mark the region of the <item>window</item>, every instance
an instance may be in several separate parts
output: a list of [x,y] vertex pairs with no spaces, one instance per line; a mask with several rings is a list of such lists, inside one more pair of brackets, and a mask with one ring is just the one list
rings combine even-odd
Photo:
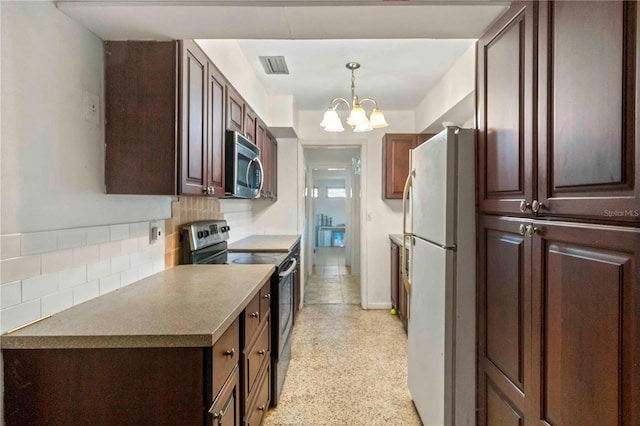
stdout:
[[327,198],[346,198],[346,188],[337,188],[327,187]]

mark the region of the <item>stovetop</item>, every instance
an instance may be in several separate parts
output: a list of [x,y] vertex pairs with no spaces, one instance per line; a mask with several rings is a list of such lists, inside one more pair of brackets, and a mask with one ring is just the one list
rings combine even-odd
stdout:
[[272,264],[279,268],[286,260],[290,253],[277,253],[255,252],[229,252],[227,255],[227,264]]

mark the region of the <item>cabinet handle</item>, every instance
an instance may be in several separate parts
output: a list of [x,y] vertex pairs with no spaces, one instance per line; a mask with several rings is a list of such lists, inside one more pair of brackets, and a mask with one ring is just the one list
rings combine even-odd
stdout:
[[264,355],[266,352],[266,350],[264,349],[260,349],[262,350],[258,351],[259,356],[260,355]]
[[537,213],[540,209],[544,209],[545,207],[544,203],[534,200],[532,203],[531,207],[533,212]]
[[538,228],[533,225],[528,225],[526,231],[526,233],[529,237],[533,237],[537,232],[538,234]]
[[225,355],[229,357],[233,357],[235,354],[235,348],[231,348],[230,350],[225,351]]
[[214,195],[215,190],[214,187],[209,187],[208,190],[209,188],[208,194],[210,195]]
[[265,299],[270,299],[271,295],[270,294],[266,294],[262,297]]
[[259,312],[252,312],[254,313],[250,313],[250,317],[257,318],[258,318],[259,314]]
[[524,200],[520,202],[520,206],[519,207],[521,212],[524,213],[525,213],[527,209],[532,207],[532,204],[527,202]]
[[259,409],[257,410],[264,411],[266,407],[264,406],[266,405],[261,405],[257,408]]
[[204,194],[208,194],[209,192],[209,187],[206,187],[202,189],[202,191]]
[[523,224],[520,224],[519,229],[519,233],[522,237],[523,236],[526,234],[527,230],[527,225]]

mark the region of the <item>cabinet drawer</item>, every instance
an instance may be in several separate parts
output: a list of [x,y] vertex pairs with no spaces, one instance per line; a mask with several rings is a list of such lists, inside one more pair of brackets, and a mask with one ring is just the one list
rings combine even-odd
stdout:
[[271,304],[271,284],[269,280],[263,287],[260,291],[260,314],[262,320],[266,317],[267,312],[269,312]]
[[212,355],[212,386],[213,384],[212,396],[215,398],[233,369],[238,364],[240,353],[239,322],[238,317],[225,332],[216,342],[213,346]]
[[239,425],[240,417],[239,373],[238,365],[236,365],[220,393],[215,399],[209,410],[206,423],[208,425],[214,426],[225,425]]
[[259,386],[252,404],[249,404],[248,408],[245,414],[244,423],[247,426],[257,426],[261,424],[267,411],[271,400],[270,371],[271,367],[268,362],[259,379]]
[[268,317],[261,327],[259,336],[251,346],[245,350],[245,357],[244,361],[245,373],[245,397],[249,397],[255,389],[256,379],[265,359],[268,364],[270,360],[269,334],[270,332],[269,321]]
[[260,324],[261,317],[260,312],[260,293],[259,291],[246,307],[244,311],[244,315],[245,319],[244,324],[244,347],[248,346],[253,340]]

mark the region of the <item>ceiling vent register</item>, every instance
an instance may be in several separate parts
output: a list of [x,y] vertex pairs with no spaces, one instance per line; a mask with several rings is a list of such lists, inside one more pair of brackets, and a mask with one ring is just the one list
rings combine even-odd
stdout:
[[259,58],[265,71],[267,75],[288,75],[289,72],[284,56],[259,56]]

